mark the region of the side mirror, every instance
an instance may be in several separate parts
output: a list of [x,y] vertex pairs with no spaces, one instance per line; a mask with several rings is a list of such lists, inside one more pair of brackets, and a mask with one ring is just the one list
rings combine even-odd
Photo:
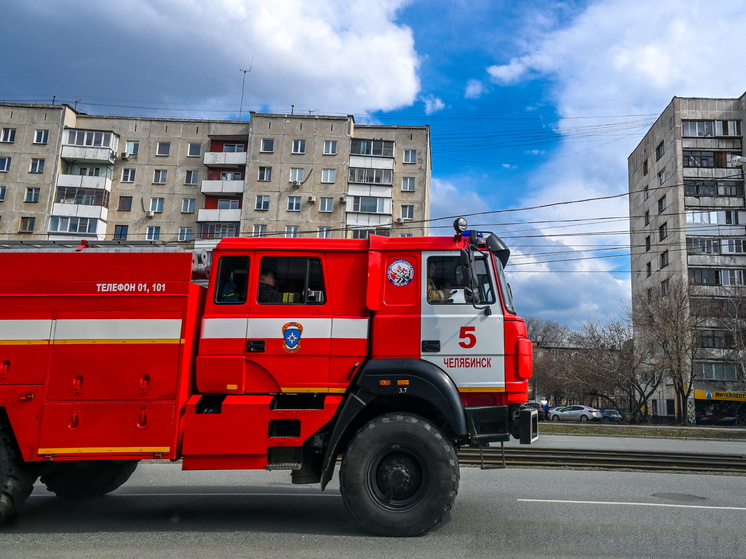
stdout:
[[472,283],[472,262],[471,255],[467,249],[461,249],[460,253],[461,261],[461,268],[463,276],[463,281],[465,286],[471,287]]

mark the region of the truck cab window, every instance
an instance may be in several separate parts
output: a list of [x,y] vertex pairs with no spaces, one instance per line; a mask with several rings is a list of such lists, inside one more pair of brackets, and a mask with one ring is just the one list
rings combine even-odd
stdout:
[[296,304],[323,305],[326,301],[322,266],[320,258],[298,257],[263,257],[261,261],[257,294],[257,301],[261,304]]
[[[472,298],[466,286],[459,256],[438,256],[427,258],[427,297],[428,303],[432,305],[445,304],[472,304]],[[485,258],[476,260],[474,264],[474,271],[476,275],[478,288],[478,299],[477,304],[491,304],[495,302],[494,282]]]
[[224,256],[220,258],[218,266],[218,275],[215,293],[215,303],[220,304],[242,304],[246,301],[248,284],[249,260],[249,256]]

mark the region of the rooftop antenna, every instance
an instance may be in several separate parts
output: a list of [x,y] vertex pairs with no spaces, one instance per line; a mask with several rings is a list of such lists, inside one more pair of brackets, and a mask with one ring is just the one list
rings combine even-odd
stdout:
[[291,115],[295,114],[294,113],[294,104],[291,104]]
[[310,116],[311,115],[315,112],[317,112],[320,110],[318,109],[310,110],[309,108],[308,112]]
[[242,108],[244,96],[245,84],[246,73],[250,72],[253,66],[253,54],[251,59],[250,66],[248,70],[245,70],[241,68],[238,69],[242,72],[243,72],[243,77],[242,90],[240,107],[239,112],[239,121],[241,120],[242,114]]
[[78,99],[74,101],[74,109],[77,110],[77,105],[81,100],[82,102],[82,99]]
[[53,98],[52,105],[55,105],[56,95],[53,94],[52,96]]

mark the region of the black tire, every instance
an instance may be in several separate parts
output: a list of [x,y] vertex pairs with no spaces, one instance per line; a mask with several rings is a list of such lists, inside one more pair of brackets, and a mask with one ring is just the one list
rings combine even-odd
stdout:
[[584,415],[581,415],[580,420],[582,422],[587,422],[589,420],[588,416]]
[[60,497],[73,498],[91,498],[101,496],[115,490],[128,480],[137,467],[138,461],[77,461],[75,462],[61,462],[54,465],[42,475],[41,480],[46,486],[48,490]]
[[340,471],[340,489],[346,508],[357,521],[370,531],[385,536],[415,536],[425,533],[443,520],[452,507],[458,491],[460,475],[457,455],[453,445],[435,425],[421,417],[406,413],[392,413],[375,418],[360,429],[345,450]]
[[557,421],[561,421],[560,420],[559,416],[555,415],[553,416],[552,417],[552,421],[559,422]]
[[38,476],[32,466],[24,463],[21,456],[10,437],[4,429],[0,429],[0,523],[4,522],[16,513],[21,507],[30,494]]
[[604,423],[608,423],[611,422],[611,419],[607,417],[603,417],[602,420]]

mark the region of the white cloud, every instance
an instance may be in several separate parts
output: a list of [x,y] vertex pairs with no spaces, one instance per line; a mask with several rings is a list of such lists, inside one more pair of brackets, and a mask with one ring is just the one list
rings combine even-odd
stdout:
[[510,169],[516,169],[517,167],[517,165],[507,163],[503,163],[502,166],[503,168]]
[[[432,219],[448,216],[461,216],[490,210],[488,203],[482,199],[475,189],[468,185],[468,180],[456,187],[454,183],[435,178],[431,179],[430,214]],[[445,228],[431,228],[430,235],[441,235],[443,231],[451,230],[451,221],[435,221],[433,225],[441,225]]]
[[425,104],[425,111],[426,115],[430,115],[441,110],[445,108],[444,102],[440,99],[431,95],[423,98],[422,100]]
[[479,80],[474,79],[470,79],[467,84],[464,96],[469,99],[478,99],[485,93],[486,89],[483,83]]
[[[308,3],[301,0],[214,0],[205,3],[194,0],[131,0],[123,10],[122,3],[70,0],[63,5],[55,0],[22,1],[8,0],[3,17],[12,17],[20,30],[33,22],[35,46],[28,39],[29,48],[47,52],[63,40],[69,52],[76,52],[75,61],[59,77],[67,82],[54,85],[82,98],[111,96],[110,89],[114,83],[125,97],[154,101],[166,98],[196,104],[209,97],[221,100],[216,108],[233,107],[238,111],[242,75],[238,68],[248,68],[253,56],[253,69],[246,76],[244,107],[284,111],[294,104],[297,112],[315,108],[323,112],[347,111],[357,113],[394,109],[413,104],[420,89],[418,74],[419,58],[415,50],[412,30],[396,23],[396,16],[407,0],[320,0]],[[35,55],[34,76],[20,64],[0,73],[6,83],[21,79],[38,80],[40,91],[48,90],[50,77],[38,63],[49,59],[51,72],[59,63],[53,58]],[[110,48],[92,48],[89,33],[100,33]],[[90,31],[70,36],[71,26]]]
[[546,150],[532,149],[534,150],[526,150],[525,153],[531,155],[541,155],[546,154]]

